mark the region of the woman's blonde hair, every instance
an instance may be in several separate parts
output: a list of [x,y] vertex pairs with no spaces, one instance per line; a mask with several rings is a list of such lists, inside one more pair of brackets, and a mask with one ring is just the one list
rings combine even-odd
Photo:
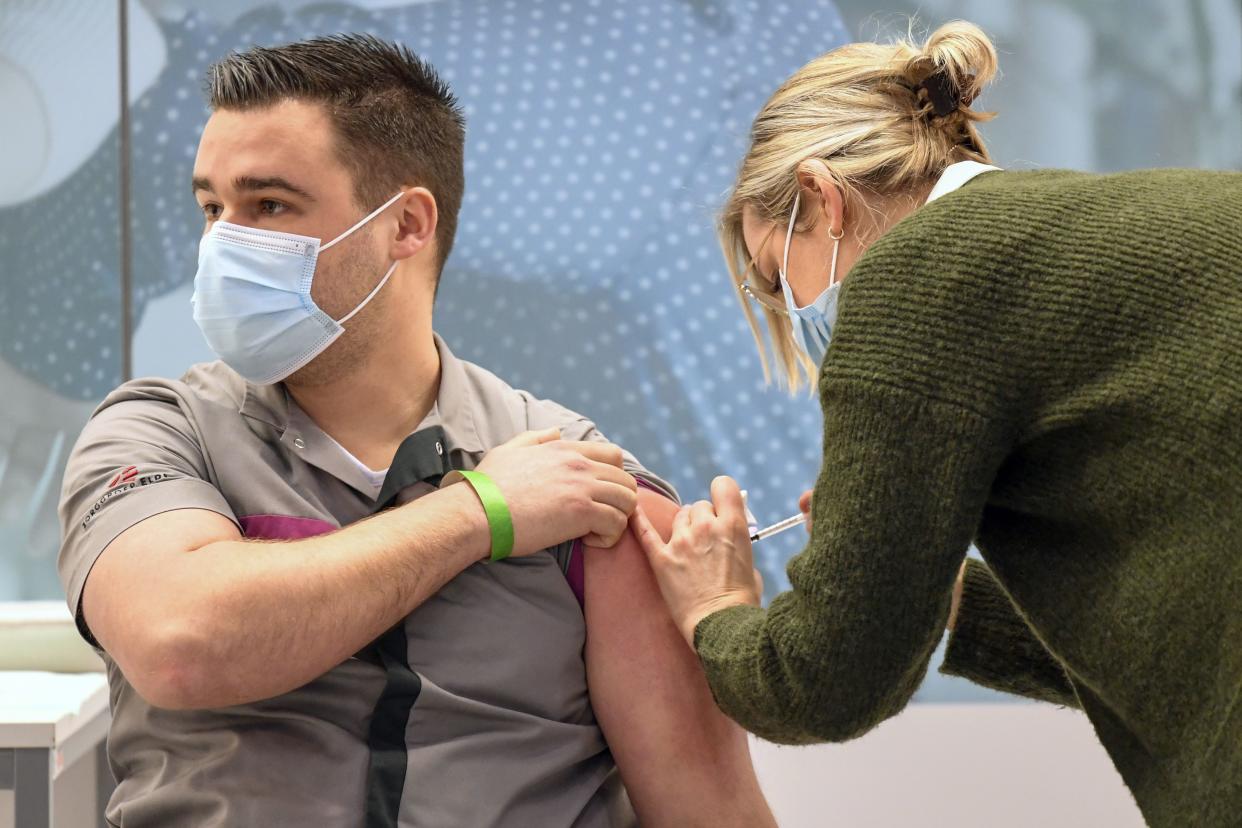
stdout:
[[[796,173],[805,161],[821,159],[845,197],[848,212],[865,212],[876,200],[926,189],[947,166],[961,160],[991,161],[975,125],[993,116],[972,111],[970,105],[997,71],[997,52],[988,37],[974,24],[957,20],[939,28],[919,47],[908,38],[892,44],[858,43],[842,46],[811,61],[786,81],[766,103],[753,122],[749,148],[719,220],[719,234],[727,263],[760,353],[766,380],[772,381],[768,355],[757,319],[742,286],[768,296],[761,302],[779,378],[794,393],[805,383],[812,386],[819,370],[793,343],[789,318],[774,307],[783,307],[779,284],[748,278],[753,263],[743,236],[743,211],[750,207],[759,218],[780,225],[788,222],[798,188]],[[774,232],[765,243],[781,243]]]

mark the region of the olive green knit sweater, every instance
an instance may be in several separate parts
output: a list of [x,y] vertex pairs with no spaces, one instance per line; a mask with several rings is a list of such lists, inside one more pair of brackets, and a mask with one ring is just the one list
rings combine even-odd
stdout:
[[824,460],[813,498],[814,530],[808,546],[788,567],[792,587],[766,610],[739,606],[710,615],[697,627],[694,639],[720,707],[759,736],[787,743],[850,740],[901,710],[921,681],[945,626],[955,574],[972,539],[989,565],[971,565],[956,630],[947,649],[946,670],[1001,689],[1084,709],[1151,826],[1242,826],[1242,173],[1147,171],[1106,176],[1052,171],[988,173],[904,219],[866,252],[845,281],[832,345],[820,374]]

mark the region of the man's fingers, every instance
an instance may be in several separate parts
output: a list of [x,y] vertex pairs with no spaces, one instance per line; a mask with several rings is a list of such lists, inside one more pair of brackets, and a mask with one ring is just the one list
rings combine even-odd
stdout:
[[591,461],[595,464],[591,468],[591,473],[599,480],[622,486],[636,493],[638,488],[637,482],[633,476],[621,468],[602,462]]
[[581,539],[584,546],[597,549],[611,549],[621,538],[606,538],[596,533],[592,533],[585,536]]
[[623,466],[623,453],[619,447],[610,443],[586,441],[566,441],[564,444],[591,460],[613,466],[619,469]]
[[622,513],[627,518],[634,510],[637,505],[637,494],[633,489],[617,483],[606,481],[600,481],[595,484],[591,491],[592,500],[597,504],[601,504],[612,508]]
[[522,432],[503,445],[510,446],[531,446],[554,441],[559,440],[561,436],[560,429],[555,427],[546,429]]
[[612,541],[609,545],[614,545],[624,533],[628,525],[629,512],[623,512],[609,505],[598,504],[594,506],[595,513],[591,527],[592,532]]

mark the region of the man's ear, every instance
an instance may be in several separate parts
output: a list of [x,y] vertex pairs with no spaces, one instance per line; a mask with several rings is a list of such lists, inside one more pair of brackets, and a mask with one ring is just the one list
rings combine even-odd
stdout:
[[804,204],[813,205],[815,223],[823,222],[834,236],[843,230],[845,206],[844,195],[825,162],[819,159],[809,159],[800,163],[797,173],[797,179],[802,190]]
[[395,261],[411,257],[430,245],[434,243],[436,230],[438,223],[438,208],[433,194],[424,187],[410,187],[394,206],[397,211],[397,232],[392,241],[389,258]]

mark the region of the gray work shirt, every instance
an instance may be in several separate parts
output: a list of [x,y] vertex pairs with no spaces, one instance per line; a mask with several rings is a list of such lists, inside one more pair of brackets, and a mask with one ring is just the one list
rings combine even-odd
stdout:
[[[106,653],[113,720],[107,749],[118,786],[106,812],[109,822],[124,828],[173,825],[304,826],[618,826],[635,821],[588,697],[584,659],[585,623],[580,603],[581,555],[572,543],[531,556],[467,569],[369,649],[289,694],[225,709],[173,711],[153,707],[140,697]],[[446,470],[474,468],[487,451],[523,431],[558,426],[567,440],[604,440],[590,421],[560,406],[511,388],[493,374],[454,357],[437,336],[443,374],[435,407],[397,453],[381,494],[354,460],[291,401],[282,385],[255,387],[220,362],[195,366],[179,381],[144,379],[124,384],[105,399],[84,430],[68,464],[60,509],[63,539],[58,568],[73,612],[89,641],[79,608],[83,585],[96,559],[116,536],[148,517],[179,508],[208,509],[230,518],[248,538],[304,538],[366,518],[386,502],[403,502],[431,491]],[[675,499],[675,492],[626,454],[626,470]]]

